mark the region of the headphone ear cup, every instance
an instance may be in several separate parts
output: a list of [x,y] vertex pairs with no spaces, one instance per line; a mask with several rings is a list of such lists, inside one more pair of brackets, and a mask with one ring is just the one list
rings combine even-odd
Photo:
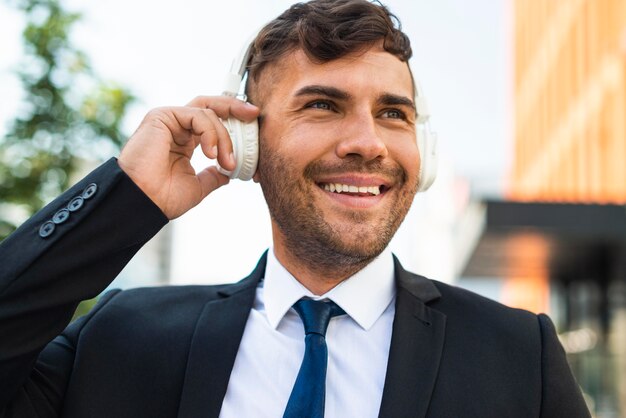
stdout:
[[233,153],[236,163],[236,167],[232,172],[225,170],[218,165],[218,170],[232,179],[238,179],[246,181],[252,179],[256,171],[258,163],[258,124],[257,120],[248,124],[234,118],[230,118],[222,122],[229,132],[233,147]]
[[437,145],[437,137],[435,133],[430,131],[428,126],[426,124],[422,124],[422,126],[418,126],[417,135],[417,141],[420,158],[420,166],[419,179],[417,191],[422,192],[428,190],[433,183],[436,177],[438,164]]

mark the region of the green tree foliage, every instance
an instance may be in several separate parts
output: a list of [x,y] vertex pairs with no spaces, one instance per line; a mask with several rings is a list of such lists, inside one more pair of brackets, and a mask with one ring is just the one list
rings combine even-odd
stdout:
[[24,91],[23,102],[16,105],[17,115],[9,125],[7,134],[0,140],[0,241],[16,227],[6,216],[7,208],[14,209],[19,208],[25,216],[30,216],[50,200],[68,187],[72,173],[76,171],[81,161],[97,161],[119,148],[125,138],[120,129],[124,114],[134,98],[127,89],[119,85],[103,81],[92,71],[87,55],[72,45],[70,34],[72,27],[80,18],[80,14],[66,11],[59,0],[14,0],[9,3],[25,14],[26,24],[22,34],[24,46],[24,56],[17,70]]

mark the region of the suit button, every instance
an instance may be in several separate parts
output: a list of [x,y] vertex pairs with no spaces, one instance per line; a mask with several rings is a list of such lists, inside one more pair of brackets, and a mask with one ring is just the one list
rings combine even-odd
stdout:
[[55,224],[60,224],[66,221],[70,217],[70,213],[69,210],[64,208],[55,213],[53,217],[52,218],[52,222]]
[[41,226],[39,230],[39,236],[43,238],[45,238],[49,236],[54,232],[55,228],[55,224],[51,221],[48,221],[41,225]]
[[91,198],[96,192],[97,190],[97,186],[95,183],[91,183],[83,190],[82,195],[81,193],[82,198],[86,200]]
[[72,199],[68,205],[67,209],[68,208],[70,212],[74,212],[78,210],[82,207],[84,203],[84,199],[80,196],[77,196]]

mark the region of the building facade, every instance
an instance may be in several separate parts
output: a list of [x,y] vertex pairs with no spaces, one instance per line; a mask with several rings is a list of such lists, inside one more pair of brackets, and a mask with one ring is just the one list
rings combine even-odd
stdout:
[[[514,162],[507,199],[511,202],[536,211],[536,218],[542,221],[524,229],[532,237],[514,250],[518,253],[541,253],[535,272],[525,277],[507,277],[510,300],[524,307],[525,300],[548,307],[561,331],[562,340],[575,373],[596,417],[626,417],[626,237],[620,229],[626,216],[624,205],[626,201],[626,3],[622,0],[516,0],[513,7],[515,24],[514,43],[515,135]],[[574,212],[568,223],[562,220]]]
[[626,203],[626,106],[626,2],[619,0],[567,0],[563,1],[517,0],[514,7],[515,33],[515,156],[509,197],[517,200],[615,203]]

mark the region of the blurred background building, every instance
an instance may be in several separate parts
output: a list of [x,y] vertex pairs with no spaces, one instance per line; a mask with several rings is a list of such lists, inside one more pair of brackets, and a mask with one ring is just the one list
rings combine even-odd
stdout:
[[513,9],[515,22],[514,53],[514,89],[515,117],[513,166],[505,200],[487,200],[482,203],[485,209],[484,230],[463,275],[499,278],[500,298],[503,302],[535,311],[549,311],[556,323],[574,371],[597,417],[626,417],[626,207],[626,3],[620,0],[570,0],[564,1],[516,0]]

